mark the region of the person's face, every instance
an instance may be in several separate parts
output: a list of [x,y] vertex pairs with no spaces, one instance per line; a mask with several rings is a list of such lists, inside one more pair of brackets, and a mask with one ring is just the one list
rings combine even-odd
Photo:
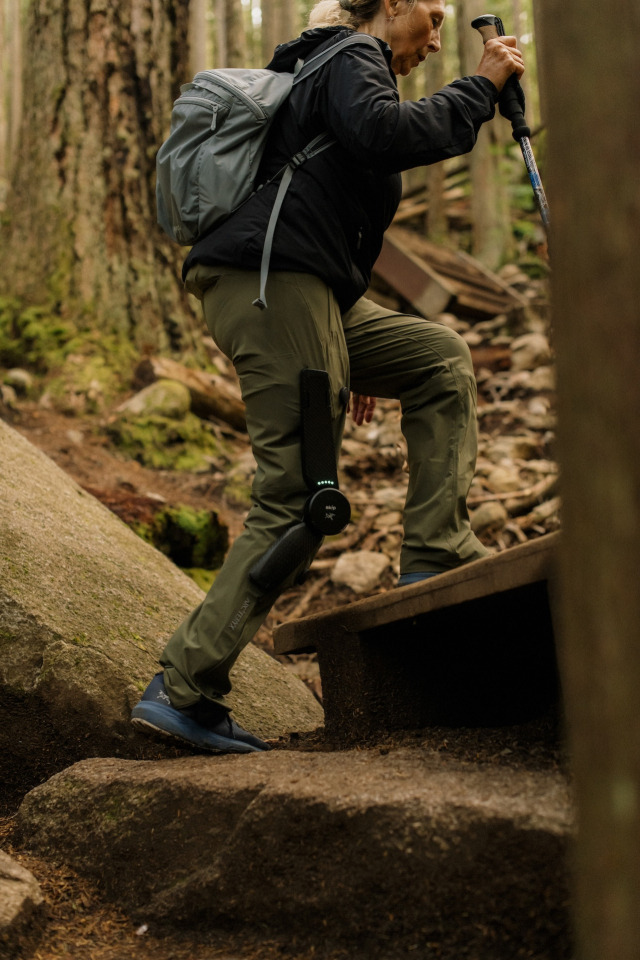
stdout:
[[395,4],[392,0],[389,4],[389,12],[394,19],[389,21],[387,39],[392,51],[392,68],[395,74],[405,76],[415,67],[425,60],[429,53],[436,53],[441,49],[440,32],[445,14],[445,0],[418,0],[412,5],[406,0],[398,0]]

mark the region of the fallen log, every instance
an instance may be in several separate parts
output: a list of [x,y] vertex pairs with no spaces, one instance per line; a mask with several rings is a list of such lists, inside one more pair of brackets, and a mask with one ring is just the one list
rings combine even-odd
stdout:
[[239,387],[223,377],[203,371],[191,369],[169,358],[156,356],[144,358],[138,365],[134,374],[135,386],[140,388],[160,379],[168,379],[182,383],[190,391],[192,412],[204,419],[220,419],[238,431],[246,432],[245,407],[241,397]]

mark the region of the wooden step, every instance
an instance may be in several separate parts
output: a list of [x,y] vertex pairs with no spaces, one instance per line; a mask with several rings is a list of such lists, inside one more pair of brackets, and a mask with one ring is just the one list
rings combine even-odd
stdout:
[[281,654],[316,650],[321,674],[326,729],[333,736],[362,736],[377,731],[438,725],[495,725],[523,721],[544,711],[558,698],[558,687],[550,583],[559,534],[554,533],[451,571],[430,580],[336,608],[327,613],[284,624],[274,631],[275,652]]

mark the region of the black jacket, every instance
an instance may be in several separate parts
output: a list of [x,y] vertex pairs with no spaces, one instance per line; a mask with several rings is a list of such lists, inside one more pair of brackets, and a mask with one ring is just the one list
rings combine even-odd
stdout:
[[[489,80],[477,77],[458,79],[427,100],[400,102],[395,77],[390,68],[391,50],[382,40],[379,53],[372,45],[349,45],[306,80],[296,85],[276,116],[268,140],[258,180],[264,182],[319,133],[329,131],[338,142],[299,168],[292,179],[276,227],[270,269],[314,273],[330,286],[344,312],[366,292],[385,231],[395,214],[401,195],[401,171],[466,153],[473,147],[480,124],[493,117],[497,90]],[[277,189],[276,182],[259,191],[233,215],[194,245],[185,262],[183,276],[194,263],[231,265],[242,269],[259,270],[266,228]],[[306,59],[345,36],[345,27],[309,29],[297,39],[278,47],[268,68],[291,72],[298,58]]]

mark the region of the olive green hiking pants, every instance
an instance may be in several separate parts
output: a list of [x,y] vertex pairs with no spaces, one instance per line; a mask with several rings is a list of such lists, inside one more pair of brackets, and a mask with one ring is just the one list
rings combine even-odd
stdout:
[[329,373],[335,447],[338,452],[345,419],[344,387],[362,395],[399,399],[402,413],[401,427],[408,446],[409,480],[404,516],[404,539],[401,552],[401,572],[444,571],[488,553],[470,529],[466,500],[476,464],[476,386],[467,343],[447,327],[420,318],[394,313],[363,298],[343,317],[330,290],[316,277],[299,273],[271,272],[267,289],[268,309],[261,311],[251,304],[258,293],[259,274],[230,268],[197,266],[188,273],[187,288],[202,300],[205,320],[217,345],[234,364],[240,381],[250,439],[257,466],[252,492],[252,504],[242,534],[237,537],[206,598],[175,631],[162,655],[167,690],[175,707],[187,707],[204,698],[228,707],[224,697],[231,690],[229,671],[244,646],[252,639],[279,593],[295,580],[298,570],[272,594],[262,595],[249,579],[249,569],[287,528],[300,521],[308,494],[301,468],[299,378],[303,368],[323,369]]

